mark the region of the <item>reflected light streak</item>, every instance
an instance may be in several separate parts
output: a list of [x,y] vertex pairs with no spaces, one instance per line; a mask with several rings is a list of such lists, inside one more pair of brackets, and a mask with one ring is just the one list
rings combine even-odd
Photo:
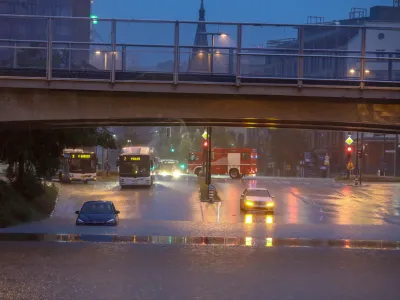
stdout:
[[266,223],[268,224],[272,224],[274,221],[274,217],[270,215],[266,216]]
[[288,194],[288,223],[291,224],[297,224],[298,222],[298,198],[292,194],[292,193],[297,194],[298,194],[298,190],[295,188],[293,188],[292,191],[293,192]]
[[252,224],[253,222],[253,215],[251,214],[246,214],[245,217],[245,223],[248,224]]

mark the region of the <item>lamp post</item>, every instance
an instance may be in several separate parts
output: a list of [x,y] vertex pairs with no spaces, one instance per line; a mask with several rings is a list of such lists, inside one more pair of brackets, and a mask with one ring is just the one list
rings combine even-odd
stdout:
[[210,63],[210,73],[213,74],[214,70],[214,54],[215,40],[215,36],[218,36],[224,39],[228,37],[229,36],[225,33],[213,32],[204,32],[200,33],[207,36],[210,35],[211,35],[211,44],[212,50],[211,48]]
[[104,70],[107,70],[108,60],[108,54],[115,55],[117,54],[117,52],[111,51],[104,51],[96,50],[95,53],[96,56],[101,56],[99,55],[104,54]]

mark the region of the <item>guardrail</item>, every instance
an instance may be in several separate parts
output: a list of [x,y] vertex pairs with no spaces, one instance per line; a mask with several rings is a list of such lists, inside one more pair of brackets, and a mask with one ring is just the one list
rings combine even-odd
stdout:
[[[177,84],[187,82],[200,82],[210,84],[226,84],[239,86],[245,84],[289,84],[300,86],[307,84],[354,87],[399,87],[400,77],[400,28],[392,27],[345,26],[329,24],[318,24],[310,25],[207,22],[149,20],[129,20],[7,15],[0,15],[0,24],[4,25],[0,32],[0,78],[36,78],[49,80],[83,80],[112,82],[163,82]],[[392,50],[384,48],[385,39],[391,41]],[[262,45],[256,46],[260,40]]]

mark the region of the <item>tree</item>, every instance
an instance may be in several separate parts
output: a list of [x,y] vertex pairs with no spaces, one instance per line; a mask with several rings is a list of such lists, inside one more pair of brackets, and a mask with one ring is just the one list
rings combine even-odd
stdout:
[[83,128],[79,129],[57,129],[45,130],[41,129],[33,130],[22,130],[18,131],[4,130],[0,131],[0,139],[2,142],[0,146],[0,161],[6,161],[9,165],[8,173],[10,178],[21,182],[27,170],[33,171],[36,177],[42,177],[50,174],[59,167],[60,159],[63,149],[67,148],[90,147],[100,145],[106,148],[116,148],[115,140],[110,132],[104,128]]
[[306,137],[304,131],[295,129],[279,129],[277,130],[271,131],[271,156],[277,167],[280,168],[284,167],[284,164],[289,164],[292,166],[296,166],[301,159],[301,155],[307,150],[307,146]]

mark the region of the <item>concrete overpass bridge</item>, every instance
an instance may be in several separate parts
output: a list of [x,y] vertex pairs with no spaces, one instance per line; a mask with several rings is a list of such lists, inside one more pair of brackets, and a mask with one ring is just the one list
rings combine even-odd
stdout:
[[[173,124],[184,122],[188,125],[198,125],[290,127],[369,131],[396,132],[400,129],[400,76],[395,63],[400,61],[396,56],[378,57],[370,48],[369,36],[379,31],[391,32],[393,37],[400,36],[399,28],[351,26],[229,23],[100,19],[95,21],[109,23],[111,42],[60,41],[53,33],[60,21],[93,22],[93,19],[55,17],[0,15],[0,19],[28,20],[39,29],[43,26],[43,34],[30,40],[17,38],[0,40],[0,120],[1,126],[29,125],[46,126],[72,126]],[[125,37],[119,25],[138,24],[158,26],[161,31],[171,27],[170,36],[160,38],[164,43],[122,43]],[[293,31],[295,37],[290,41],[282,41],[272,47],[259,48],[246,45],[248,29],[286,28]],[[349,34],[354,37],[360,36],[360,49],[346,50],[331,47],[316,48],[318,37],[322,35],[327,38]],[[217,32],[201,32],[196,34],[212,35],[211,47],[206,41],[200,45],[189,45],[182,33],[184,28],[190,25],[224,28]],[[129,49],[141,49],[146,53],[162,49],[169,54],[151,59],[143,58],[134,66],[130,65],[131,57]],[[215,42],[215,37],[229,39],[229,43]],[[324,59],[330,62],[323,64]]]

